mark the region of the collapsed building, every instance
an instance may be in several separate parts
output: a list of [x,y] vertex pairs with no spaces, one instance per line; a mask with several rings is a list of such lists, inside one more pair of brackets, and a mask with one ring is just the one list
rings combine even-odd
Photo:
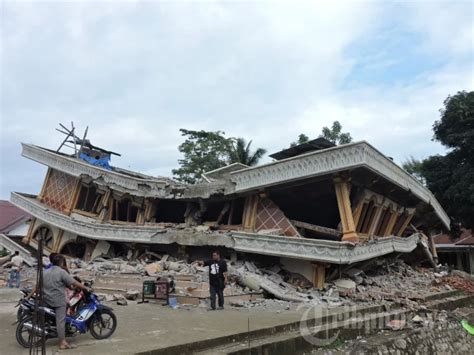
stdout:
[[365,141],[337,146],[321,138],[273,154],[274,162],[252,167],[237,163],[205,173],[201,182],[193,185],[183,184],[168,178],[148,176],[109,165],[111,152],[85,143],[72,155],[29,144],[22,144],[22,156],[49,167],[39,195],[12,192],[11,202],[33,216],[24,243],[35,247],[39,238],[43,240],[45,253],[58,252],[89,260],[114,250],[129,252],[137,246],[164,247],[177,244],[179,248],[202,247],[222,247],[237,253],[271,256],[278,259],[288,269],[306,276],[315,285],[324,285],[327,266],[351,264],[393,253],[410,253],[426,237],[415,227],[424,221],[426,210],[431,211],[449,230],[449,218],[430,190]]

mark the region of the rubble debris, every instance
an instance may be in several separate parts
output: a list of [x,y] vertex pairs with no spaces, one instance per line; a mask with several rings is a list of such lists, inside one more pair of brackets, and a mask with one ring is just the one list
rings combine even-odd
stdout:
[[340,293],[343,293],[347,295],[355,291],[356,287],[356,283],[353,281],[349,279],[339,279],[334,281],[334,284],[338,289]]
[[474,275],[472,275],[464,271],[460,270],[452,270],[451,273],[452,276],[456,276],[467,280],[472,281],[474,282]]
[[128,305],[128,303],[126,299],[121,299],[116,301],[117,305],[121,305],[123,306]]
[[151,276],[156,276],[161,269],[161,265],[158,263],[151,263],[144,266],[148,275]]
[[387,328],[394,331],[404,329],[406,325],[406,321],[404,320],[392,319],[394,320],[390,320],[386,325]]
[[463,277],[450,274],[452,275],[446,276],[434,281],[434,284],[442,284],[447,285],[453,288],[470,294],[474,294],[474,281],[472,281]]
[[[264,261],[239,260],[235,255],[232,261],[228,261],[229,277],[228,284],[224,291],[226,303],[235,308],[251,308],[258,307],[280,311],[299,303],[316,304],[325,307],[336,307],[358,303],[371,304],[399,304],[414,310],[422,309],[424,297],[428,294],[455,288],[464,289],[473,286],[467,276],[461,277],[455,272],[445,276],[448,272],[446,268],[429,269],[418,267],[414,268],[395,256],[352,265],[345,270],[332,269],[332,273],[344,276],[333,281],[328,280],[320,291],[302,274],[289,271],[275,259]],[[87,263],[78,258],[67,258],[71,273],[83,279],[95,279],[94,287],[106,301],[114,301],[124,304],[128,301],[136,301],[140,296],[144,281],[153,281],[167,279],[172,285],[170,296],[176,298],[179,304],[198,306],[207,305],[209,297],[208,268],[193,265],[189,256],[182,253],[167,254],[148,250],[144,251],[135,246],[132,255],[122,250],[119,257],[104,256],[95,258]],[[35,269],[26,267],[21,280],[34,280]],[[417,324],[421,322],[416,316],[409,324]],[[6,277],[0,274],[0,281]]]
[[125,297],[128,300],[137,300],[140,295],[140,291],[132,289],[126,292]]
[[402,350],[406,349],[407,345],[407,342],[403,339],[399,338],[394,341],[394,346],[401,350]]
[[260,275],[247,273],[246,277],[252,278],[254,282],[256,282],[260,288],[274,296],[279,299],[288,301],[297,302],[303,302],[307,300],[307,298],[302,296],[297,292],[296,292],[292,286],[286,283],[282,280],[278,283],[271,280]]
[[120,294],[114,294],[112,295],[112,299],[113,301],[117,301],[124,300],[125,299],[124,295]]
[[95,247],[91,257],[92,260],[96,258],[107,254],[111,246],[110,243],[106,242],[107,241],[100,240]]
[[10,261],[13,255],[6,255],[8,256],[0,257],[0,266]]

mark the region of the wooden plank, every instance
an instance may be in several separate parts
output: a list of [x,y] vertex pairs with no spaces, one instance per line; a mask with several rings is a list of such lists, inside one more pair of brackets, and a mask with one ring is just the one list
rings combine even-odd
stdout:
[[337,237],[341,237],[342,233],[334,229],[322,226],[312,224],[295,220],[291,220],[294,226],[312,231],[316,232],[320,234],[330,236]]

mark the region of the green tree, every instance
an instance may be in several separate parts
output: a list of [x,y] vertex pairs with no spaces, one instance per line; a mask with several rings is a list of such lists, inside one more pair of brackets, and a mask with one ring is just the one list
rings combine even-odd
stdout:
[[474,229],[474,98],[474,92],[462,91],[453,96],[449,96],[444,102],[444,108],[440,110],[441,118],[433,124],[434,139],[452,150],[445,155],[431,156],[423,161],[421,167],[421,174],[425,180],[427,187],[431,190],[454,221],[459,222],[465,227]]
[[407,160],[402,163],[402,168],[422,183],[426,184],[425,178],[423,176],[423,161],[421,160],[416,159],[412,156],[410,156]]
[[335,144],[339,144],[339,145],[351,143],[352,142],[352,138],[350,134],[351,133],[343,133],[342,130],[342,126],[339,121],[334,121],[332,126],[331,128],[327,127],[323,127],[321,137],[325,138]]
[[291,143],[290,146],[291,147],[293,147],[301,144],[306,143],[310,140],[308,136],[302,133],[302,134],[299,135],[297,141]]
[[171,170],[177,180],[187,183],[196,183],[204,172],[213,170],[225,166],[229,161],[229,152],[232,147],[232,139],[224,136],[225,133],[220,131],[208,132],[203,130],[199,131],[180,129],[181,134],[186,137],[185,141],[178,147],[179,151],[184,155],[183,159],[178,160],[180,168]]
[[241,163],[246,165],[251,166],[257,165],[260,160],[267,151],[263,148],[257,148],[253,153],[251,150],[252,139],[247,143],[244,138],[237,138],[232,140],[233,141],[229,151],[229,163]]
[[440,110],[441,114],[441,119],[435,122],[433,127],[434,133],[434,139],[440,142],[447,147],[452,148],[456,151],[461,151],[465,157],[474,151],[474,91],[470,92],[462,91],[453,96],[449,96],[444,102],[444,108]]

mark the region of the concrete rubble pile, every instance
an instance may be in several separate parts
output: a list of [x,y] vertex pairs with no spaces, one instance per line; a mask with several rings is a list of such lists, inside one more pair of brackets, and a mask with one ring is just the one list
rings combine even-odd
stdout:
[[[316,304],[327,307],[334,307],[359,303],[369,303],[392,302],[416,308],[427,294],[446,290],[459,289],[472,293],[474,289],[474,282],[471,275],[454,270],[450,273],[447,268],[439,267],[435,269],[415,268],[398,259],[376,259],[360,264],[335,269],[326,282],[322,290],[315,289],[310,281],[300,274],[288,271],[278,263],[270,266],[234,258],[228,261],[229,283],[225,289],[226,303],[239,308],[262,307],[284,309],[300,303]],[[135,301],[141,298],[143,282],[151,280],[171,280],[171,296],[176,298],[179,304],[188,304],[196,306],[206,306],[209,298],[208,269],[189,262],[189,256],[185,255],[175,256],[146,251],[134,258],[131,252],[122,257],[98,257],[87,263],[80,259],[68,258],[70,272],[84,280],[94,280],[94,288],[105,300],[127,303],[126,299]],[[22,272],[22,281],[32,284],[35,280],[35,268],[26,266]],[[0,275],[0,282],[5,285],[8,274],[4,268]],[[43,262],[45,266],[49,262],[46,257]]]
[[[70,272],[84,279],[96,279],[94,287],[110,300],[119,300],[126,297],[118,297],[116,293],[129,294],[140,293],[142,282],[146,280],[166,279],[173,281],[172,295],[177,297],[179,303],[197,305],[209,297],[208,274],[208,268],[195,265],[166,254],[147,253],[147,255],[134,260],[128,260],[121,258],[114,258],[108,259],[99,257],[87,264],[79,259],[69,259]],[[224,291],[227,301],[237,307],[248,306],[259,306],[266,302],[272,304],[285,305],[292,302],[313,302],[322,303],[326,302],[321,293],[313,289],[311,283],[301,275],[289,272],[278,265],[268,268],[258,268],[253,262],[233,261],[227,261],[229,273],[229,283]],[[139,297],[129,295],[128,299],[135,299]],[[333,295],[331,302],[336,299],[338,295]]]
[[453,311],[440,310],[436,312],[426,311],[421,311],[405,320],[392,320],[387,323],[385,328],[372,335],[365,336],[359,335],[357,338],[348,340],[339,344],[332,349],[334,353],[391,353],[389,354],[410,353],[430,354],[432,353],[449,354],[453,353],[470,354],[474,345],[474,338],[466,333],[459,324],[459,319],[467,319],[471,324],[474,320],[472,308],[459,308]]
[[[423,299],[428,295],[435,292],[446,291],[457,289],[465,291],[470,288],[473,289],[474,285],[474,281],[456,276],[459,272],[455,269],[450,273],[447,267],[439,266],[435,269],[429,269],[420,267],[414,268],[407,264],[401,260],[393,260],[385,259],[378,264],[365,271],[358,268],[351,268],[344,272],[349,281],[353,281],[352,288],[349,282],[345,282],[346,290],[339,290],[340,294],[345,296],[357,302],[371,302],[388,301],[416,308]],[[335,282],[336,286],[340,280],[336,280]]]
[[438,277],[433,283],[436,285],[446,285],[455,289],[457,289],[469,294],[474,294],[474,276],[460,270],[452,270],[450,274],[446,272],[441,275],[440,274],[441,278]]

